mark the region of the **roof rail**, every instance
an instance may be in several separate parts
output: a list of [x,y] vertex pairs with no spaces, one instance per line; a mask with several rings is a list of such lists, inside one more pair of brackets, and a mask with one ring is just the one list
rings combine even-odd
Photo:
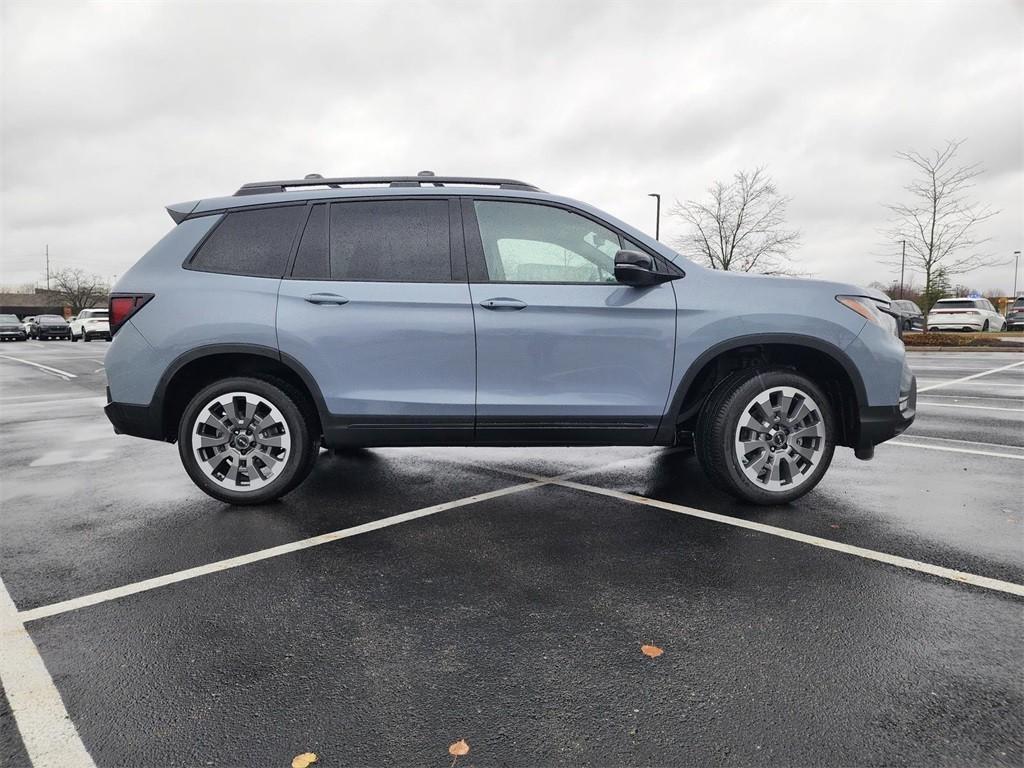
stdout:
[[473,177],[447,177],[435,176],[431,171],[424,171],[415,176],[351,177],[325,178],[317,174],[310,174],[302,179],[269,181],[246,183],[236,192],[235,196],[284,192],[289,189],[316,186],[324,186],[332,188],[340,188],[348,186],[388,185],[392,187],[409,187],[458,185],[489,186],[507,189],[534,191],[541,191],[537,186],[513,179]]

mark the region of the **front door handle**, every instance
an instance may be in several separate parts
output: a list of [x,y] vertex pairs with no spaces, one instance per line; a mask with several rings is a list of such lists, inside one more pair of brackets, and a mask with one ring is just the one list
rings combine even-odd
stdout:
[[486,309],[499,311],[502,310],[520,310],[528,307],[525,302],[513,298],[501,297],[489,299],[481,302],[480,306]]
[[348,303],[349,299],[340,295],[332,293],[315,293],[305,297],[305,301],[318,305],[344,305]]

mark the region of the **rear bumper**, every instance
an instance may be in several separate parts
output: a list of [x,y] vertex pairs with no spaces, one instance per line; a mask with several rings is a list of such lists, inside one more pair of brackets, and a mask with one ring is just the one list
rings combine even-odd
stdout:
[[955,319],[943,318],[938,320],[934,320],[930,319],[928,325],[930,331],[957,330],[962,330],[966,329],[980,331],[984,325],[984,320],[966,319]]
[[155,440],[165,440],[161,421],[159,417],[159,409],[155,409],[148,405],[139,405],[110,402],[109,387],[107,393],[108,402],[104,409],[105,414],[112,425],[115,433]]
[[868,459],[872,457],[874,446],[891,439],[904,432],[913,422],[916,416],[917,387],[916,378],[905,363],[901,384],[899,404],[891,406],[865,406],[860,409],[858,437],[854,447],[857,458]]

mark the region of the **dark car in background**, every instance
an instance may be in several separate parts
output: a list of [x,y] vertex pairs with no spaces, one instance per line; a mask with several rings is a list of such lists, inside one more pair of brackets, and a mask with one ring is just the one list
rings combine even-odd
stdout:
[[1018,296],[1014,301],[1007,313],[1006,320],[1006,330],[1011,331],[1017,331],[1024,330],[1024,296]]
[[914,301],[902,299],[893,301],[890,306],[891,313],[897,317],[897,322],[901,331],[921,330],[924,325],[924,317],[922,311]]
[[54,338],[71,339],[71,333],[70,325],[63,317],[51,314],[49,315],[42,315],[35,317],[29,328],[29,335],[31,338],[43,340]]
[[0,340],[10,340],[25,341],[27,338],[27,334],[21,322],[15,314],[2,314],[0,317]]

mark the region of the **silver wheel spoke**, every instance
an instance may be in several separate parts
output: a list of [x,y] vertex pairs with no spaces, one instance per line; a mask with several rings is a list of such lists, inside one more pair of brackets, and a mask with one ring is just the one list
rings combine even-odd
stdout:
[[747,465],[745,469],[755,477],[762,471],[770,455],[769,449],[765,449],[761,455],[752,460],[750,464]]
[[824,437],[824,429],[820,423],[818,423],[793,431],[790,435],[790,441],[810,437]]
[[813,449],[794,443],[790,443],[789,448],[792,451],[809,462],[814,462],[814,453]]
[[211,447],[215,447],[227,444],[229,441],[229,435],[225,432],[221,432],[223,433],[217,436],[199,435],[200,443],[200,447],[204,448]]

